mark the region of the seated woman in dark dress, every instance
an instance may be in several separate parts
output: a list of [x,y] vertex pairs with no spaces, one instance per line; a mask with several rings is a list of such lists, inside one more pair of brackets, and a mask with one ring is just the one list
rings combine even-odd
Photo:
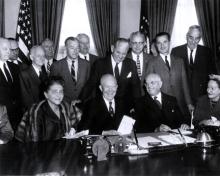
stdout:
[[73,128],[75,128],[81,118],[81,113],[77,107],[72,102],[70,106],[67,102],[63,102],[64,93],[63,88],[64,82],[61,77],[53,76],[48,79],[45,83],[45,89],[44,94],[46,99],[42,101],[37,104],[33,104],[31,108],[24,114],[22,120],[19,125],[16,133],[15,138],[20,141],[26,142],[31,141],[37,141],[54,140],[59,139],[73,131]]
[[194,117],[194,121],[193,121],[195,125],[209,125],[220,126],[220,80],[214,78],[209,80],[207,90],[207,95],[205,95],[199,98],[195,109]]

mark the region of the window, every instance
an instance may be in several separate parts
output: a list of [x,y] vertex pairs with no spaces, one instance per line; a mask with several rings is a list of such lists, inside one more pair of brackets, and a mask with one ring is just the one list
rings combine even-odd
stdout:
[[[173,30],[171,38],[172,43],[171,41],[172,46],[170,47],[174,47],[186,43],[186,34],[188,30],[189,26],[194,25],[198,25],[198,21],[195,7],[194,0],[178,0],[176,12],[176,16],[175,17]],[[202,40],[201,39],[200,44],[203,44]]]
[[89,21],[87,11],[86,4],[85,0],[66,0],[65,4],[65,8],[63,16],[61,31],[59,45],[60,46],[59,48],[58,59],[65,57],[65,53],[64,44],[65,39],[70,36],[76,37],[78,33],[86,33],[90,38],[90,47],[91,53],[93,53],[95,54],[96,52],[93,39],[92,36]]

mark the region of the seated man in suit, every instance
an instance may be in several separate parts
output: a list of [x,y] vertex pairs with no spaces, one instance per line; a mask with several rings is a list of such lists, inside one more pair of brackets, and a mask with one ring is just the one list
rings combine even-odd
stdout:
[[60,60],[53,63],[50,70],[50,75],[53,76],[60,76],[63,78],[64,82],[64,100],[68,102],[69,103],[74,100],[77,100],[83,88],[89,77],[90,71],[90,67],[89,62],[79,57],[79,42],[77,38],[73,37],[68,37],[65,41],[66,52],[67,54],[66,58]]
[[85,108],[84,109],[81,123],[79,128],[82,129],[89,129],[90,133],[93,134],[100,134],[104,131],[111,130],[117,130],[118,127],[121,121],[122,117],[126,112],[122,102],[118,99],[115,99],[116,92],[118,87],[117,82],[114,76],[110,74],[106,74],[101,77],[101,78],[99,87],[102,93],[102,95],[92,99],[85,104]]
[[79,41],[80,50],[79,57],[88,61],[89,61],[90,65],[91,67],[98,58],[99,57],[92,54],[89,53],[90,47],[90,39],[88,35],[83,33],[81,33],[77,35],[77,38]]
[[14,133],[10,123],[8,119],[7,111],[5,106],[0,105],[0,144],[4,144],[11,140],[12,140],[12,139],[14,135]]
[[136,65],[134,61],[126,58],[127,53],[129,49],[129,44],[128,40],[121,38],[120,37],[111,48],[112,54],[108,56],[105,58],[97,60],[93,65],[91,72],[90,77],[84,89],[82,94],[81,99],[85,101],[89,99],[94,91],[96,95],[100,94],[99,87],[100,78],[105,74],[110,74],[114,75],[117,81],[118,87],[116,95],[117,98],[123,99],[123,101],[125,101],[127,107],[131,109],[133,105],[134,98],[140,97],[141,95],[140,80],[137,73],[137,69]]
[[33,103],[38,103],[39,101],[44,99],[43,90],[43,83],[46,78],[47,80],[47,74],[43,71],[42,66],[44,65],[45,61],[45,52],[42,46],[36,45],[37,46],[33,46],[30,51],[30,58],[32,61],[32,65],[31,65],[27,68],[21,71],[19,78],[20,81],[21,93],[23,105],[23,111],[25,111],[30,107],[31,107]]
[[54,58],[54,46],[53,41],[52,41],[48,38],[46,38],[41,44],[41,45],[43,48],[45,52],[45,59],[46,57],[44,65],[45,66],[41,69],[45,69],[45,70],[49,76],[50,72],[50,66],[53,65],[51,64],[57,60]]
[[182,115],[180,110],[178,106],[176,98],[161,92],[162,82],[161,77],[157,74],[153,74],[153,73],[146,76],[145,81],[146,91],[147,91],[146,95],[136,100],[135,107],[136,120],[135,127],[137,131],[137,132],[142,133],[146,132],[163,131],[167,131],[172,129],[182,127],[180,128],[185,129],[189,128],[189,126],[183,123],[187,122],[186,121]]

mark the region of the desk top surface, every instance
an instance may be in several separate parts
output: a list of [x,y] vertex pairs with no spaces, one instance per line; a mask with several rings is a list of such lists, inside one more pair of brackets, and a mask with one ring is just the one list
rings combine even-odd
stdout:
[[188,175],[192,176],[201,175],[220,175],[220,169],[219,165],[220,161],[220,147],[215,147],[211,149],[208,149],[204,152],[201,148],[197,147],[180,148],[161,152],[151,153],[147,155],[137,156],[120,155],[116,156],[109,156],[107,161],[96,162],[98,161],[89,162],[83,154],[82,151],[82,147],[78,140],[68,140],[62,139],[57,141],[53,141],[23,144],[15,141],[0,146],[0,175],[32,175],[40,173],[55,172],[68,175],[107,175],[111,176],[118,175],[133,175],[131,176],[140,175],[167,175],[171,176],[182,175]]

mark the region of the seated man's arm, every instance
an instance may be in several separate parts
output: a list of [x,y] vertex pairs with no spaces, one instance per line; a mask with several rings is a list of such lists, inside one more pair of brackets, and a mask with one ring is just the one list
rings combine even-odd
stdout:
[[0,144],[2,143],[6,143],[11,140],[12,140],[13,136],[14,136],[14,132],[8,119],[7,111],[5,107],[6,106],[2,106],[1,108],[0,106]]

